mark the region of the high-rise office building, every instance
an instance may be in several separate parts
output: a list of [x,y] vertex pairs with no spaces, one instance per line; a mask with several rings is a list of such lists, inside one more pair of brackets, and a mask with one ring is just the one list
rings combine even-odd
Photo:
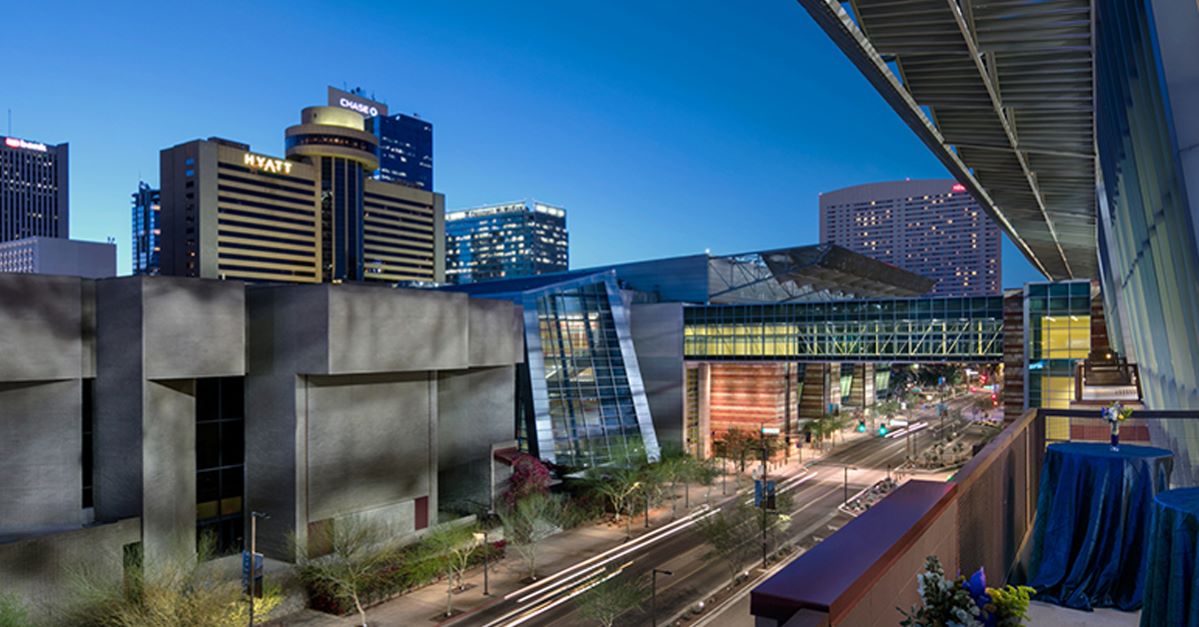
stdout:
[[62,238],[69,238],[68,163],[68,144],[53,145],[11,137],[1,137],[0,142],[0,242],[36,236]]
[[286,159],[251,152],[248,145],[216,138],[189,142],[161,151],[162,274],[261,281],[304,282],[339,281],[432,282],[444,280],[443,196],[427,191],[367,178],[377,165],[375,136],[364,130],[363,117],[340,107],[307,107],[301,113],[301,123],[286,129]]
[[932,294],[957,296],[998,294],[1002,288],[1001,231],[961,185],[951,180],[909,180],[859,185],[820,194],[820,241],[840,245],[857,252],[927,277],[936,281]]
[[132,252],[132,274],[156,275],[160,274],[161,229],[159,217],[161,213],[160,192],[144,182],[139,182],[138,189],[132,196],[132,236],[131,240]]
[[427,190],[433,190],[433,151],[432,124],[418,117],[401,114],[389,114],[387,105],[365,97],[360,90],[344,91],[329,86],[328,91],[328,106],[349,109],[357,112],[366,119],[366,130],[376,135],[378,164],[373,176],[379,180],[402,184]]
[[536,201],[525,200],[451,212],[446,215],[446,277],[451,283],[462,284],[496,279],[538,275],[567,270],[569,265],[568,235],[565,209]]

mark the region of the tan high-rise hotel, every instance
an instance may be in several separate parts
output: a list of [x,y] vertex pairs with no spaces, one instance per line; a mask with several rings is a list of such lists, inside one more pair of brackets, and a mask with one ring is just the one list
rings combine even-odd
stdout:
[[286,129],[286,155],[281,158],[250,150],[249,145],[218,138],[191,141],[163,150],[160,157],[162,242],[161,273],[165,275],[236,279],[250,281],[309,283],[334,281],[437,282],[444,280],[444,198],[441,194],[369,178],[378,165],[376,136],[364,129],[364,116],[351,109],[321,106],[302,109],[301,123]]

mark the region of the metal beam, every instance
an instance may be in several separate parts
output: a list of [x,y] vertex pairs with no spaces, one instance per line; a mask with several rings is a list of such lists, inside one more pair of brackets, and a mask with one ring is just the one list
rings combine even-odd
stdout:
[[837,0],[797,0],[818,24],[908,125],[950,172],[1000,225],[1017,246],[1042,274],[1052,279],[1063,276],[1049,270],[990,195],[944,138],[940,131],[928,118],[910,93],[893,74],[885,61]]

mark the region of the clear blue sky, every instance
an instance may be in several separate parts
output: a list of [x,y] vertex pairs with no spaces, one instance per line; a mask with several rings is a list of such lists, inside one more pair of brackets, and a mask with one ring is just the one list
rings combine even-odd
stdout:
[[[120,272],[129,272],[130,197],[139,178],[158,184],[158,150],[191,139],[216,135],[250,143],[255,150],[282,155],[283,128],[296,123],[302,106],[324,104],[326,85],[363,86],[398,112],[415,112],[434,123],[435,185],[451,208],[533,197],[568,208],[573,267],[702,251],[734,252],[818,241],[817,193],[857,183],[904,178],[946,177],[947,173],[793,0],[660,2],[311,2],[6,3],[0,49],[0,111],[12,109],[14,136],[71,145],[72,237],[97,240],[116,237]],[[1040,277],[1009,243],[1004,244],[1004,285],[1013,286]]]

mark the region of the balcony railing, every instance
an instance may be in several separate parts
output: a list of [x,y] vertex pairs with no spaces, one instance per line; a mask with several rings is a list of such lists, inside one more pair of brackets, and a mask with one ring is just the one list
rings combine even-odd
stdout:
[[[984,566],[991,584],[1001,584],[1019,571],[1033,526],[1042,464],[1047,444],[1056,439],[1108,441],[1109,431],[1098,410],[1055,410],[1035,409],[1010,424],[948,482],[909,481],[870,510],[850,522],[752,591],[751,608],[759,627],[841,625],[896,625],[900,617],[895,607],[908,607],[917,602],[916,577],[928,555],[937,554],[948,573],[969,572]],[[1196,474],[1188,450],[1199,454],[1199,412],[1139,410],[1121,432],[1121,442],[1147,443],[1175,451],[1172,487],[1194,486]]]

